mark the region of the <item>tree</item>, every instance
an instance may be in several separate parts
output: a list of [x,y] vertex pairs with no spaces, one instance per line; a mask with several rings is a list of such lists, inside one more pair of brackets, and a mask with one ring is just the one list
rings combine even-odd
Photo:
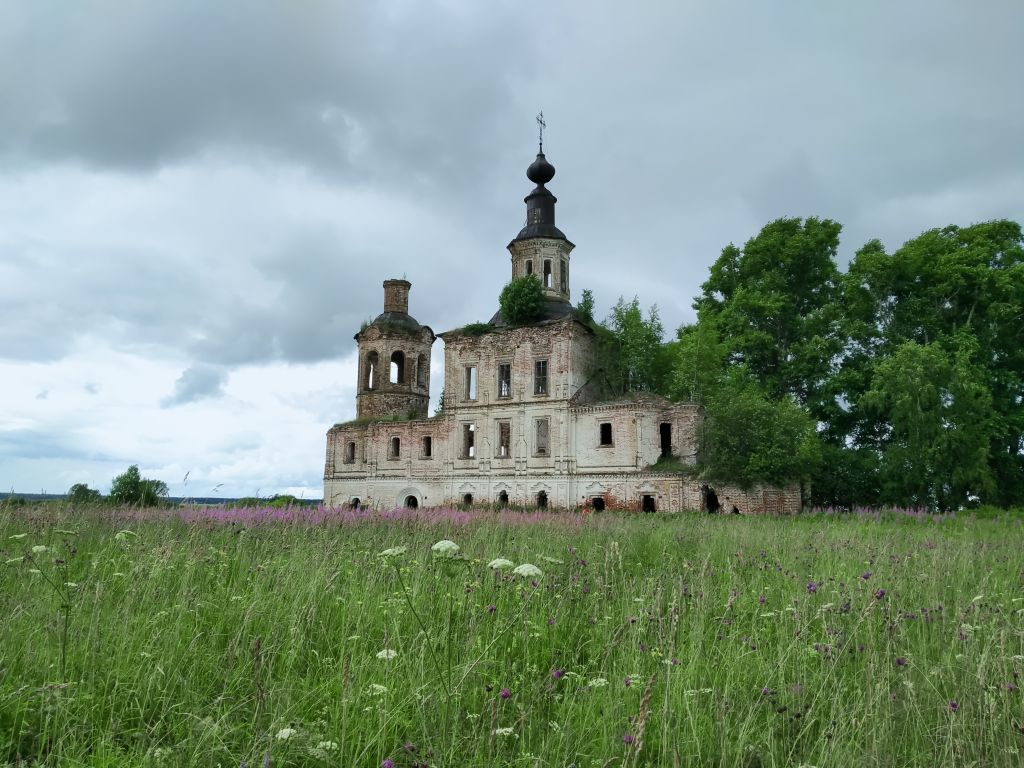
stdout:
[[827,419],[831,406],[825,388],[834,360],[844,346],[838,334],[840,279],[835,259],[842,226],[832,220],[790,218],[773,221],[740,249],[731,244],[723,250],[694,305],[700,324],[711,322],[728,351],[728,366],[744,366],[770,398],[792,397],[798,404],[806,406],[818,420]]
[[608,374],[615,389],[619,392],[642,391],[663,391],[664,383],[670,372],[666,369],[671,363],[662,352],[663,327],[655,304],[649,309],[647,320],[643,318],[638,296],[627,304],[621,296],[604,324],[610,333],[613,350],[606,361]]
[[499,298],[499,303],[502,316],[507,323],[514,326],[529,324],[538,320],[543,316],[545,301],[542,285],[536,275],[525,275],[512,279],[503,289]]
[[594,301],[593,292],[589,289],[582,290],[582,296],[580,301],[576,308],[577,316],[586,323],[594,323]]
[[75,483],[68,491],[66,495],[67,500],[73,504],[80,505],[95,503],[101,501],[101,495],[99,491],[94,489],[89,488],[87,484],[79,483]]
[[744,371],[733,371],[704,397],[705,412],[700,434],[700,447],[704,477],[715,482],[734,483],[746,488],[761,483],[780,485],[806,481],[821,458],[821,447],[814,420],[789,397],[774,401]]
[[[941,503],[946,495],[1006,506],[1024,503],[1024,346],[1018,342],[1024,332],[1024,246],[1020,225],[1011,221],[993,221],[962,228],[954,226],[926,231],[889,255],[879,241],[871,241],[857,252],[844,279],[844,305],[848,346],[833,386],[837,401],[847,404],[829,427],[858,450],[874,450],[883,461],[879,469],[887,474],[885,497],[893,503]],[[907,420],[893,393],[897,374],[886,361],[895,359],[942,376],[947,402],[930,413],[940,419],[959,418],[960,425],[943,450],[967,452],[957,467],[958,482],[951,485],[940,471],[930,475],[938,485],[928,488],[928,502],[919,502],[922,490],[897,483],[896,455],[914,439]],[[986,430],[988,443],[984,458],[977,451],[978,429]],[[966,411],[975,414],[976,421],[964,420]]]
[[126,505],[153,506],[168,494],[168,486],[161,480],[142,478],[137,465],[132,465],[123,473],[112,479],[109,497],[114,503]]

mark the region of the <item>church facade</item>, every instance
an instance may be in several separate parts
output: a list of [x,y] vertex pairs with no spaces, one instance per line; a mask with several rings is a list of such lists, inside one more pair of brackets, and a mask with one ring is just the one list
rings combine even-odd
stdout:
[[[441,333],[445,345],[444,398],[440,413],[428,418],[430,353],[436,334],[409,315],[409,281],[384,280],[384,312],[355,335],[359,354],[356,420],[331,427],[327,434],[324,491],[325,504],[394,508],[453,505],[481,505],[634,510],[652,512],[693,510],[753,513],[786,513],[800,510],[800,488],[711,488],[696,477],[697,431],[701,414],[699,407],[644,393],[613,399],[603,398],[596,366],[596,334],[579,316],[570,303],[570,267],[573,245],[555,225],[555,197],[546,187],[556,172],[541,151],[526,173],[535,187],[526,198],[526,224],[509,245],[512,278],[532,274],[541,282],[546,302],[542,317],[528,326],[510,326],[498,311],[489,322]],[[658,472],[659,460],[673,468]]]

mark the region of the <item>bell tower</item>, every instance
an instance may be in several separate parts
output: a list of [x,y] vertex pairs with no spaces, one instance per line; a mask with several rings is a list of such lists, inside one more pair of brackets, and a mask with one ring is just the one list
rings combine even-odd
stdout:
[[428,326],[422,326],[408,314],[408,295],[412,284],[404,279],[384,280],[384,311],[371,323],[359,331],[354,337],[358,344],[359,360],[357,390],[357,419],[366,420],[402,417],[409,418],[426,418],[429,402],[430,354],[435,335]]
[[512,278],[534,274],[541,282],[545,297],[554,304],[569,305],[571,295],[569,278],[570,254],[575,247],[555,225],[555,206],[557,199],[545,186],[555,176],[555,168],[547,160],[543,151],[543,130],[545,125],[542,112],[538,117],[540,132],[539,150],[535,160],[527,169],[526,176],[536,187],[524,198],[527,208],[525,225],[508,246],[512,258]]

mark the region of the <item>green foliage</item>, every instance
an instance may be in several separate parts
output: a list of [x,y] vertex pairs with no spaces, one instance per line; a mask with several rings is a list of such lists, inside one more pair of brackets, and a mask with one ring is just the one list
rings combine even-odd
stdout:
[[478,337],[495,330],[495,327],[488,323],[482,322],[477,322],[473,323],[470,323],[458,329],[457,332],[472,337]]
[[593,292],[589,289],[584,289],[579,303],[576,308],[577,317],[583,321],[590,324],[594,324],[594,309],[595,305],[594,301]]
[[545,300],[542,285],[536,275],[525,275],[512,279],[503,289],[499,298],[500,311],[505,322],[513,326],[527,325],[536,321],[542,317]]
[[705,414],[700,433],[700,451],[704,476],[714,482],[739,484],[742,488],[764,483],[780,486],[807,479],[821,459],[821,447],[813,419],[791,399],[772,400],[751,378],[737,372],[726,377],[704,398]]
[[68,501],[77,505],[90,504],[99,502],[102,498],[100,491],[89,488],[87,484],[77,483],[70,487],[66,496]]
[[644,320],[638,297],[627,303],[621,296],[603,325],[606,332],[598,335],[603,348],[598,355],[615,392],[620,393],[642,391],[658,392],[663,391],[665,381],[669,376],[672,359],[662,351],[663,329],[656,306],[652,306]]
[[729,366],[742,365],[772,399],[780,399],[788,395],[818,418],[827,408],[827,396],[822,387],[830,374],[833,360],[843,349],[839,333],[840,305],[840,279],[835,259],[841,226],[831,220],[783,218],[766,225],[757,236],[747,241],[742,250],[730,244],[711,268],[710,276],[695,304],[701,325],[710,323],[727,348]]
[[109,498],[114,504],[138,506],[154,506],[168,494],[168,486],[161,480],[142,478],[137,465],[132,465],[123,473],[117,476],[112,480]]

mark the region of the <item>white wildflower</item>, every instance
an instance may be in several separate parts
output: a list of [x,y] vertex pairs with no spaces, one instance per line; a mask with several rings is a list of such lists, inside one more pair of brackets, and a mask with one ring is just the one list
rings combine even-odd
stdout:
[[373,696],[381,696],[387,693],[388,689],[384,686],[376,683],[371,683],[368,688],[368,693]]
[[293,728],[284,728],[277,732],[275,739],[285,741],[289,739],[297,733],[297,730]]
[[8,537],[10,539],[15,540],[19,540],[24,538],[28,536],[28,533],[21,533],[19,534],[15,534]]
[[382,659],[389,660],[394,658],[398,655],[395,650],[386,648],[378,652],[376,655],[377,658]]
[[542,575],[542,571],[537,567],[528,563],[523,563],[512,570],[514,574],[529,578],[530,577],[538,577]]
[[330,741],[321,741],[316,745],[316,749],[325,751],[329,752],[338,750],[339,746],[336,742]]
[[560,559],[541,555],[541,559],[547,562],[555,564],[562,564],[565,562]]
[[460,547],[455,542],[448,540],[440,540],[434,544],[431,548],[434,555],[442,557],[452,557],[460,551]]
[[73,582],[65,582],[63,586],[73,589],[77,588],[79,586],[77,583]]
[[387,558],[398,557],[405,554],[409,548],[405,545],[399,545],[401,546],[392,547],[384,550],[378,553],[378,557]]
[[608,685],[607,679],[598,677],[591,679],[588,683],[588,687],[598,688],[603,687]]
[[22,562],[24,559],[24,557],[15,557],[17,558],[12,558],[5,561],[5,564],[12,564]]
[[45,545],[36,545],[31,548],[31,552],[34,554],[40,554],[45,553],[49,548]]
[[488,563],[488,568],[495,570],[502,570],[513,567],[514,563],[508,559],[502,558],[497,558]]
[[505,736],[512,735],[515,730],[511,727],[499,727],[501,728],[496,728],[491,732],[495,735],[501,736]]

